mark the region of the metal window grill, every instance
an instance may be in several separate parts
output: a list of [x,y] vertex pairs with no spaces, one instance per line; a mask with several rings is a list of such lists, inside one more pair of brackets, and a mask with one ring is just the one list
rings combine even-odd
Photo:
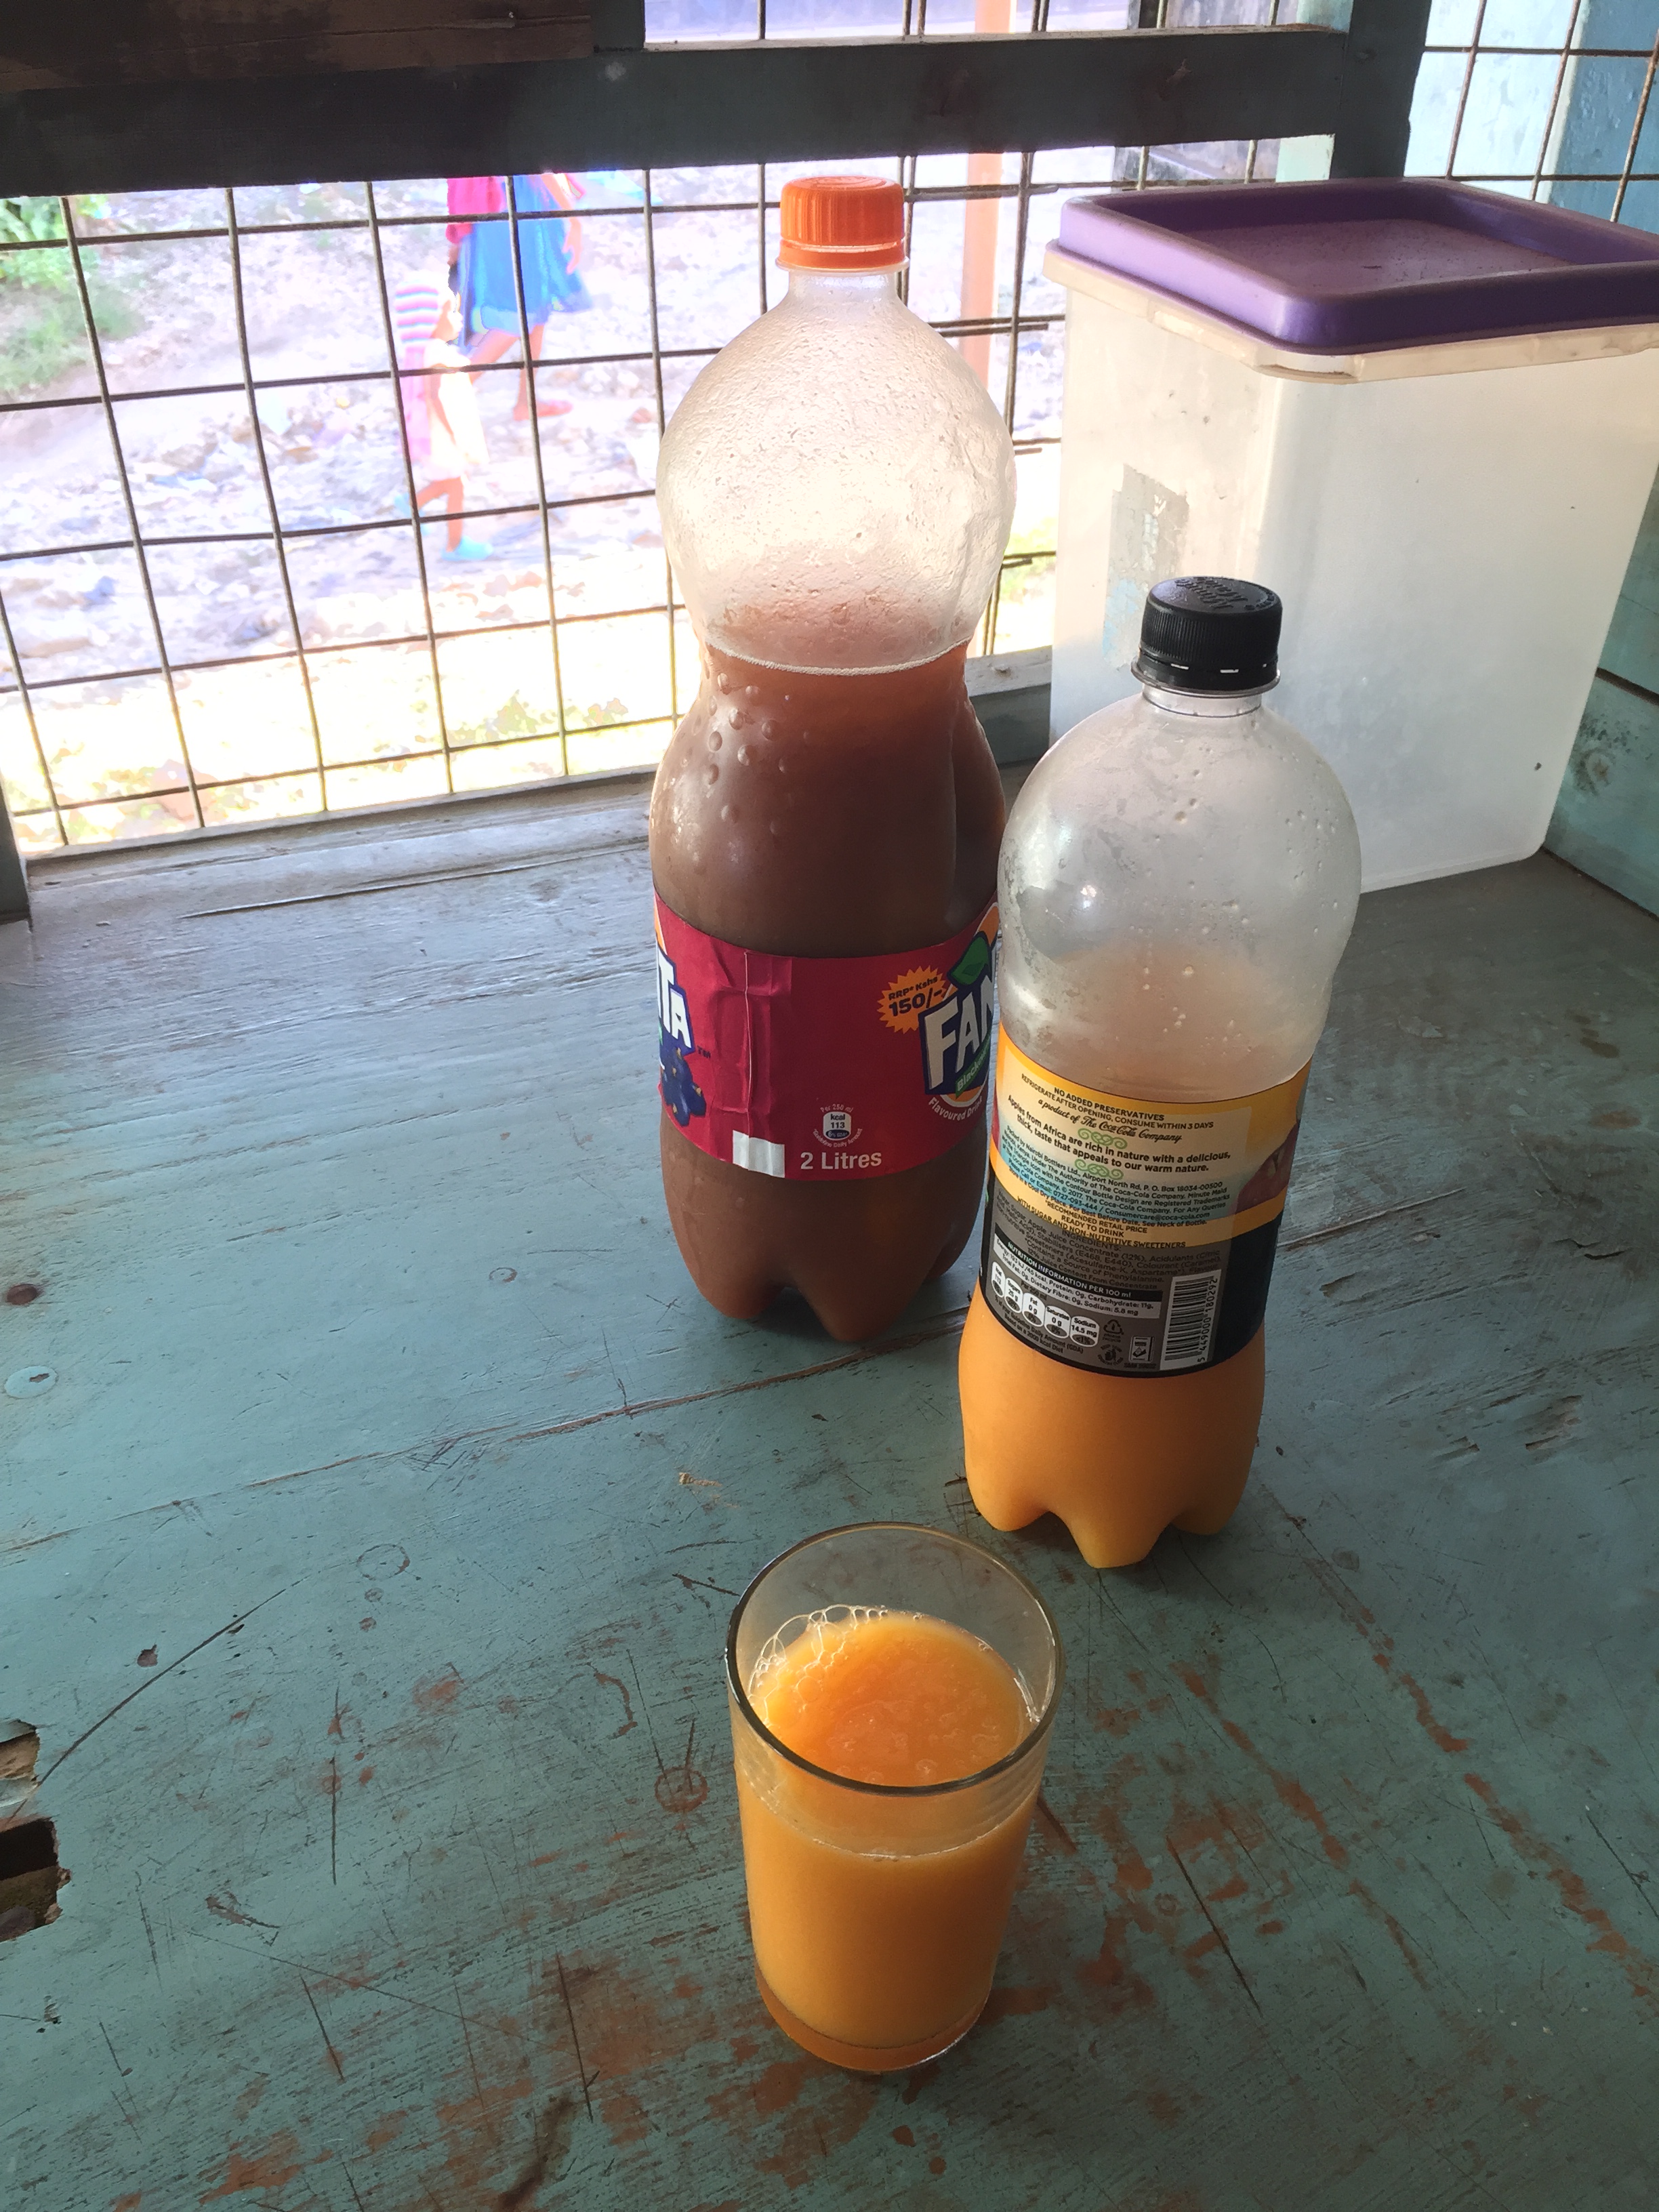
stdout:
[[[421,458],[400,399],[429,374],[398,347],[399,284],[438,271],[449,216],[443,180],[126,195],[109,204],[59,199],[52,223],[19,202],[0,252],[0,455],[9,447],[11,496],[0,517],[0,774],[25,850],[648,765],[688,701],[696,651],[653,526],[654,444],[690,377],[752,313],[775,303],[778,189],[807,162],[732,170],[609,173],[575,180],[589,255],[615,282],[586,349],[576,313],[532,328],[523,268],[537,224],[569,225],[573,211],[527,205],[513,179],[501,212],[465,218],[507,231],[517,300],[504,351],[471,371],[501,461],[473,471],[460,512],[424,519]],[[1256,143],[902,158],[856,165],[899,177],[908,200],[909,301],[972,361],[1002,407],[1021,458],[1022,512],[978,641],[987,653],[1046,642],[1063,303],[1041,276],[1042,206],[1073,188],[1272,176],[1278,147]],[[1031,0],[1025,31],[1191,21],[1275,24],[1293,19],[1295,0],[1149,0],[1137,7]],[[4,313],[33,292],[74,308],[82,355],[50,392],[21,392]],[[933,29],[1009,28],[1009,0],[933,0]],[[453,521],[491,533],[489,561],[446,562]],[[123,340],[121,317],[136,294],[161,299],[147,338]],[[906,38],[928,35],[928,0],[904,0],[900,28]],[[192,284],[217,292],[219,322],[182,312]],[[311,299],[281,307],[308,247]],[[532,410],[521,435],[511,428],[510,394]],[[197,434],[165,440],[194,406]]]
[[1651,0],[1435,0],[1413,103],[1407,173],[1436,174],[1551,201],[1638,227],[1659,229],[1659,112],[1652,98],[1659,59],[1659,24]]

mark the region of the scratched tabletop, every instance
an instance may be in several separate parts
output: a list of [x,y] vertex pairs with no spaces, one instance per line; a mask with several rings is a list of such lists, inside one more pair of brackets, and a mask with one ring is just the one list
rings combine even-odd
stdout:
[[[1169,1538],[1136,1570],[1088,1571],[1054,1522],[1004,1539],[978,1523],[963,1484],[953,1368],[971,1273],[960,1264],[881,1342],[848,1352],[793,1310],[738,1326],[698,1301],[668,1235],[658,1182],[644,788],[629,784],[41,864],[35,937],[0,981],[0,1711],[40,1731],[36,1814],[55,1824],[61,1915],[0,1946],[0,2204],[9,2212],[752,2211],[814,2204],[951,2212],[1648,2212],[1659,2198],[1659,921],[1551,859],[1365,899],[1315,1068],[1270,1315],[1267,1405],[1250,1487],[1224,1534]],[[769,1556],[815,1528],[889,1516],[966,1528],[1032,1576],[1060,1620],[1071,1673],[994,1996],[962,2047],[905,2078],[853,2076],[799,2053],[761,2010],[748,1951],[720,1654],[732,1596]]]

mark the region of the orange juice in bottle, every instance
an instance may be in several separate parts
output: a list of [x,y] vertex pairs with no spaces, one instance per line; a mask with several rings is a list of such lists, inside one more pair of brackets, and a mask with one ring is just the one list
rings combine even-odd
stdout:
[[967,1479],[981,1514],[1004,1530],[1055,1512],[1094,1567],[1142,1559],[1167,1525],[1212,1534],[1237,1506],[1255,1448],[1264,1384],[1263,1316],[1309,1068],[1358,903],[1360,849],[1339,780],[1304,738],[1262,702],[1276,678],[1280,601],[1255,583],[1197,576],[1165,580],[1149,595],[1137,665],[1143,692],[1088,716],[1043,757],[1012,810],[1000,860],[1000,1018],[981,1272],[961,1343],[960,1382]]

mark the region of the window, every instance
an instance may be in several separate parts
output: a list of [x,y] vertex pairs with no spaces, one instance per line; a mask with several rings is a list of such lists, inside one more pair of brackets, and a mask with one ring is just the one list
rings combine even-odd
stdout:
[[[25,852],[650,765],[696,687],[696,643],[673,598],[652,496],[659,431],[701,365],[781,290],[775,260],[778,191],[794,166],[615,172],[507,180],[356,182],[0,202],[0,452],[9,490],[0,533],[0,780]],[[964,351],[1006,415],[1020,456],[1014,535],[975,649],[1002,653],[1048,642],[1056,497],[1064,297],[1041,273],[1062,196],[1077,189],[1322,173],[1328,139],[896,158],[854,165],[899,177],[910,201],[909,302]],[[653,38],[929,36],[969,30],[1291,22],[1292,0],[649,0]],[[440,312],[472,257],[474,326],[441,336]],[[520,311],[534,351],[538,423],[528,416]]]
[[1451,177],[1659,230],[1659,105],[1652,99],[1659,45],[1650,0],[1435,0],[1413,103],[1407,173]]

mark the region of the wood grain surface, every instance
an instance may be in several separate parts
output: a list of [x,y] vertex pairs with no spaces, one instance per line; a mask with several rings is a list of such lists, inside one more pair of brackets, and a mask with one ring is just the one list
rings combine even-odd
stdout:
[[580,58],[593,51],[589,0],[283,0],[275,7],[267,0],[70,0],[62,7],[0,6],[0,94],[45,89],[411,68],[447,69],[504,62],[531,62]]
[[[1250,1488],[1221,1537],[1168,1539],[1135,1571],[1091,1573],[1052,1524],[1002,1539],[975,1521],[962,1481],[953,1362],[968,1270],[933,1287],[886,1341],[848,1353],[791,1310],[741,1327],[700,1304],[671,1244],[658,1191],[643,789],[533,797],[37,866],[34,957],[0,985],[0,1374],[54,1375],[34,1395],[0,1395],[0,1707],[40,1730],[39,1814],[58,1824],[61,1917],[0,1948],[0,2202],[21,2212],[433,2212],[898,2205],[919,2212],[1638,2212],[1659,2178],[1659,1748],[1655,1117],[1659,922],[1553,860],[1365,899],[1315,1072],[1269,1324],[1269,1398]],[[891,1515],[968,1528],[1033,1575],[1060,1618],[1071,1671],[1038,1821],[988,2012],[957,2051],[906,2078],[862,2079],[805,2058],[769,2025],[752,1984],[719,1657],[732,1596],[771,1553],[816,1527]]]
[[1659,481],[1655,482],[1557,801],[1547,842],[1549,849],[1652,912],[1659,913]]

